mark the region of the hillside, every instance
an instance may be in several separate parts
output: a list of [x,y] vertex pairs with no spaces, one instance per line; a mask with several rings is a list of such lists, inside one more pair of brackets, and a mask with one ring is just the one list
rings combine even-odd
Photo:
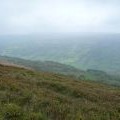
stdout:
[[9,66],[0,65],[0,119],[3,120],[119,120],[120,118],[120,89],[106,85],[104,85],[87,81],[79,81],[67,76],[56,74],[44,72],[37,72],[21,68]]
[[22,67],[26,67],[30,69],[33,69],[38,71],[49,72],[57,73],[67,75],[73,75],[79,77],[79,76],[84,74],[84,71],[76,68],[69,65],[63,64],[57,62],[49,61],[39,61],[41,60],[37,61],[34,61],[22,59],[13,57],[1,56],[0,57],[0,62],[2,62],[2,65],[5,61],[5,64],[16,65],[17,67],[17,65]]
[[120,35],[118,34],[104,34],[84,35],[66,35],[62,34],[60,35],[43,35],[37,36],[39,35],[23,36],[0,36],[0,55],[4,55],[9,56],[16,57],[33,60],[54,61],[66,64],[71,65],[80,69],[85,69],[83,70],[90,69],[101,70],[114,74],[118,74],[119,76],[120,70],[120,54],[119,50],[120,46]]
[[4,56],[0,56],[0,63],[4,63],[9,65],[23,67],[21,68],[33,69],[33,70],[46,72],[57,73],[65,75],[68,75],[72,77],[75,77],[80,80],[88,80],[95,81],[108,84],[118,86],[120,86],[120,76],[114,75],[114,76],[107,73],[103,71],[97,70],[89,69],[85,71],[84,69],[84,71],[76,68],[69,65],[63,64],[57,62],[49,61],[34,61],[28,60],[17,58],[10,57]]

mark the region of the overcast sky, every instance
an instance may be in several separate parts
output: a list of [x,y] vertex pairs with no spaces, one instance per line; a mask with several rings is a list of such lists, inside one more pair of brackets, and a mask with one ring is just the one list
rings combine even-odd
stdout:
[[38,34],[42,32],[49,32],[47,33],[54,32],[62,33],[61,32],[65,33],[74,32],[103,32],[120,33],[120,0],[0,0],[0,34]]

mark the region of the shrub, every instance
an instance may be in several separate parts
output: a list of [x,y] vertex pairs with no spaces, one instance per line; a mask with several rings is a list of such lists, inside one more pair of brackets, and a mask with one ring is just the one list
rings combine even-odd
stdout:
[[24,120],[22,119],[23,117],[23,113],[20,107],[15,104],[8,104],[4,106],[3,115],[3,120]]
[[40,112],[38,113],[30,113],[26,116],[25,120],[47,120],[45,116],[41,113]]
[[77,112],[79,113],[76,113],[75,120],[83,120],[81,113]]

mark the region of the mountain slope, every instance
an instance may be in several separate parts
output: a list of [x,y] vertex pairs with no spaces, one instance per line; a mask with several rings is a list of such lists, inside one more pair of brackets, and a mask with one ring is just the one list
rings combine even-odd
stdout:
[[37,72],[21,68],[8,66],[0,65],[0,116],[1,120],[6,120],[4,119],[11,120],[32,120],[30,119],[39,120],[94,120],[119,120],[120,116],[120,89],[109,86],[104,85],[87,81],[82,81],[74,80],[71,78],[66,76],[44,72]]
[[22,67],[27,67],[31,69],[42,71],[49,72],[57,73],[67,75],[73,75],[79,77],[79,76],[84,74],[84,71],[78,69],[69,65],[62,64],[57,62],[49,61],[34,61],[28,60],[17,58],[10,57],[4,56],[0,56],[0,61],[3,62],[7,62],[5,63],[16,65],[16,66],[19,65]]
[[95,70],[89,69],[86,71],[81,70],[68,65],[62,64],[57,62],[47,61],[33,61],[27,60],[16,58],[1,56],[0,57],[0,64],[2,61],[2,63],[4,62],[9,65],[9,64],[13,66],[18,66],[24,68],[31,69],[39,71],[55,73],[57,73],[71,76],[72,77],[77,77],[75,78],[82,80],[80,79],[85,80],[90,80],[98,82],[100,82],[112,85],[119,86],[120,86],[120,76],[114,76],[106,73],[106,72],[98,70]]

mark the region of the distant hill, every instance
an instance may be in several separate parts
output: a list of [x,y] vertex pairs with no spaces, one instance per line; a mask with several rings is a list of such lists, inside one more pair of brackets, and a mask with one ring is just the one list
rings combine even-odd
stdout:
[[50,61],[34,61],[28,60],[17,58],[4,56],[0,56],[0,60],[3,64],[3,60],[6,64],[17,65],[15,66],[20,65],[22,68],[22,66],[27,67],[31,69],[42,71],[49,72],[57,73],[61,74],[70,75],[74,75],[78,77],[79,76],[84,74],[84,71],[78,69],[74,67],[67,65],[56,62]]
[[47,61],[36,61],[26,60],[18,58],[9,57],[5,56],[0,56],[0,63],[4,63],[2,62],[3,60],[5,64],[8,65],[16,66],[24,68],[31,69],[38,71],[48,72],[53,73],[57,73],[65,75],[68,75],[74,78],[75,76],[78,79],[86,80],[90,80],[98,82],[100,82],[112,85],[119,86],[120,86],[120,76],[114,76],[106,73],[106,72],[98,70],[89,69],[85,71],[78,69],[69,65],[62,64],[57,62]]
[[3,120],[111,120],[119,120],[120,116],[120,89],[106,85],[100,84],[94,82],[78,80],[72,78],[68,76],[53,73],[41,72],[34,71],[23,68],[22,68],[11,66],[0,65],[0,119]]
[[74,36],[69,34],[69,36],[62,34],[60,35],[43,35],[20,36],[0,36],[0,55],[4,55],[9,56],[22,58],[31,60],[54,61],[61,63],[62,63],[76,67],[80,69],[85,69],[83,70],[91,69],[100,70],[119,75],[120,73],[120,54],[119,50],[120,46],[120,34],[108,34],[80,35],[74,35]]

